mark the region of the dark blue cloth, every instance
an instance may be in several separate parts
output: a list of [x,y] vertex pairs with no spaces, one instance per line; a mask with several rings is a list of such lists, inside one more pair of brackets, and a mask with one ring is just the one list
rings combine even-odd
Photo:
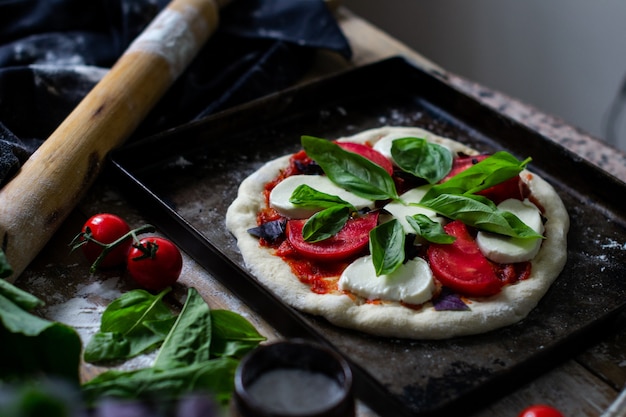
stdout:
[[[156,0],[0,0],[0,187],[6,182],[29,156],[69,113],[113,64],[132,41],[169,1]],[[135,137],[150,134],[191,121],[289,86],[309,68],[316,50],[321,48],[336,51],[346,59],[351,57],[350,47],[333,17],[322,0],[235,0],[222,10],[219,28],[195,59],[137,130]]]

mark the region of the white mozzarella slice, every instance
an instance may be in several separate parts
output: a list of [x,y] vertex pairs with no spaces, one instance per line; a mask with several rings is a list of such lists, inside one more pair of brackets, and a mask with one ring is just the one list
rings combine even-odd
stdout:
[[393,159],[391,153],[392,142],[397,139],[404,138],[410,136],[410,135],[399,133],[390,133],[379,139],[374,145],[373,148],[382,154],[393,162]]
[[[480,231],[477,235],[476,241],[482,253],[489,259],[498,263],[512,263],[528,261],[534,258],[538,251],[543,240],[539,238],[533,239],[524,239],[511,237]],[[523,201],[515,199],[508,199],[497,205],[500,210],[511,212],[527,225],[538,233],[543,233],[544,229],[540,211],[534,204],[527,199]]]
[[286,178],[274,187],[270,194],[269,201],[270,207],[274,208],[278,213],[285,217],[293,219],[300,219],[307,218],[316,213],[320,209],[297,207],[290,202],[290,198],[297,187],[304,184],[318,191],[331,195],[337,196],[343,200],[351,204],[358,210],[367,207],[374,208],[374,201],[360,197],[334,184],[328,177],[319,175],[294,175]]
[[393,201],[385,205],[384,209],[388,212],[401,223],[406,233],[415,233],[415,231],[406,219],[406,216],[413,216],[417,214],[423,214],[435,221],[444,221],[441,217],[437,216],[437,213],[429,209],[407,204],[410,203],[418,203],[432,186],[430,185],[425,185],[410,190],[402,194],[400,198],[406,205],[398,201]]
[[426,261],[420,258],[415,258],[402,265],[392,273],[388,275],[376,276],[371,254],[360,258],[349,265],[342,274],[339,281],[339,289],[347,290],[359,296],[372,300],[376,299],[414,304],[421,304],[430,300],[435,290],[432,272]]

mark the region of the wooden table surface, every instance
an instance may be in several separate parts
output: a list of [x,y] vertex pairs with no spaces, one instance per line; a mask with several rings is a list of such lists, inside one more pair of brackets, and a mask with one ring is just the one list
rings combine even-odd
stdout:
[[[112,212],[121,215],[134,227],[146,223],[145,216],[125,201],[103,176],[94,185],[45,248],[18,279],[16,284],[46,301],[46,307],[40,312],[47,317],[74,326],[86,341],[98,328],[100,314],[108,303],[130,287],[122,271],[108,271],[89,274],[88,266],[80,253],[69,253],[68,244],[89,216],[99,212]],[[450,83],[504,114],[538,131],[550,139],[558,142],[620,179],[626,182],[626,155],[567,123],[537,110],[510,97],[449,73],[344,8],[338,8],[337,14],[338,19],[353,48],[354,55],[350,63],[331,53],[320,52],[316,64],[304,81],[322,77],[355,66],[359,66],[393,56],[402,55],[429,71],[433,71],[447,78]],[[475,417],[514,417],[526,406],[537,403],[547,403],[559,408],[565,416],[599,416],[616,398],[626,382],[626,315],[622,314],[595,340],[591,340],[575,355],[539,372],[536,379],[525,382],[518,389],[471,414]],[[282,337],[189,258],[185,257],[183,274],[174,295],[183,297],[186,286],[196,286],[212,308],[227,308],[245,315],[270,341]],[[101,370],[91,365],[84,365],[83,377],[87,379]],[[141,366],[152,358],[141,357],[133,361],[129,366]],[[360,405],[359,416],[375,416],[373,412]]]

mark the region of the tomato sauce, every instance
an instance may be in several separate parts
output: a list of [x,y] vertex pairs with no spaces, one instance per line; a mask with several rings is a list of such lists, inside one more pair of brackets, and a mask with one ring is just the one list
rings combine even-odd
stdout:
[[531,273],[532,266],[531,262],[519,262],[521,263],[505,264],[493,264],[496,275],[504,285],[527,279]]
[[307,259],[301,256],[294,250],[289,241],[285,239],[280,244],[276,250],[276,256],[280,256],[283,261],[289,265],[292,271],[298,278],[302,282],[308,285],[314,293],[325,294],[338,290],[338,284],[339,276],[353,259],[339,262],[318,262]]

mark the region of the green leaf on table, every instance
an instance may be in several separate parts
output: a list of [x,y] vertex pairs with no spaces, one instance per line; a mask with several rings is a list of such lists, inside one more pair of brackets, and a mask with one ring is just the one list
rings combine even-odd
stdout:
[[208,305],[194,288],[189,288],[186,301],[173,327],[163,343],[153,366],[157,368],[169,368],[201,362],[209,359],[212,332],[211,313]]
[[131,349],[130,342],[126,339],[122,333],[116,332],[98,332],[92,336],[92,338],[86,348],[84,354],[84,358],[86,362],[93,363],[107,360],[111,360],[131,357],[130,353]]
[[6,255],[2,249],[0,249],[0,278],[6,278],[10,276],[13,272],[13,270],[6,256]]
[[396,139],[392,142],[391,153],[393,159],[398,166],[404,171],[410,173],[416,177],[425,179],[431,184],[438,182],[448,174],[452,167],[453,157],[450,150],[438,144],[429,142],[422,138],[409,137]]
[[211,310],[212,326],[211,356],[228,356],[240,358],[247,353],[258,346],[262,342],[266,340],[249,321],[237,313],[227,310]]
[[2,295],[21,308],[27,311],[30,311],[36,308],[44,306],[44,302],[40,299],[3,279],[0,279],[0,294]]
[[397,193],[393,179],[385,169],[362,156],[345,150],[331,141],[309,136],[302,136],[301,143],[307,155],[319,165],[333,183],[359,196],[372,200],[398,199]]
[[0,380],[22,379],[44,375],[59,377],[78,384],[79,380],[79,373],[80,355],[82,344],[79,336],[73,328],[58,322],[49,321],[25,311],[21,306],[15,303],[4,295],[0,293],[0,369]]
[[370,231],[369,240],[370,251],[375,270],[377,276],[389,274],[396,270],[404,262],[405,256],[404,248],[405,244],[405,237],[404,228],[396,218],[389,221],[381,224]]
[[415,231],[418,236],[420,236],[429,242],[441,244],[449,244],[454,242],[456,238],[446,233],[443,227],[440,223],[421,213],[419,213],[412,216],[406,216],[407,221]]
[[102,315],[100,330],[92,338],[85,348],[84,359],[90,363],[131,358],[155,348],[164,340],[175,320],[175,316],[165,304],[162,299],[169,289],[155,295],[140,289],[127,292],[109,304]]
[[82,392],[87,403],[92,404],[99,399],[105,397],[112,397],[124,399],[159,398],[165,401],[178,398],[187,393],[208,392],[214,395],[215,399],[223,404],[228,403],[234,387],[234,375],[239,361],[229,357],[222,357],[214,359],[201,361],[189,364],[166,368],[160,367],[153,367],[132,371],[125,371],[111,370],[103,373],[82,385]]
[[227,404],[234,388],[234,374],[239,362],[239,358],[265,340],[248,321],[236,313],[223,310],[211,311],[208,305],[194,288],[189,288],[186,300],[181,311],[163,343],[152,367],[131,371],[110,370],[101,374],[82,386],[82,391],[87,401],[91,403],[104,396],[133,399],[150,398],[175,399],[186,393],[209,392],[222,404]]

